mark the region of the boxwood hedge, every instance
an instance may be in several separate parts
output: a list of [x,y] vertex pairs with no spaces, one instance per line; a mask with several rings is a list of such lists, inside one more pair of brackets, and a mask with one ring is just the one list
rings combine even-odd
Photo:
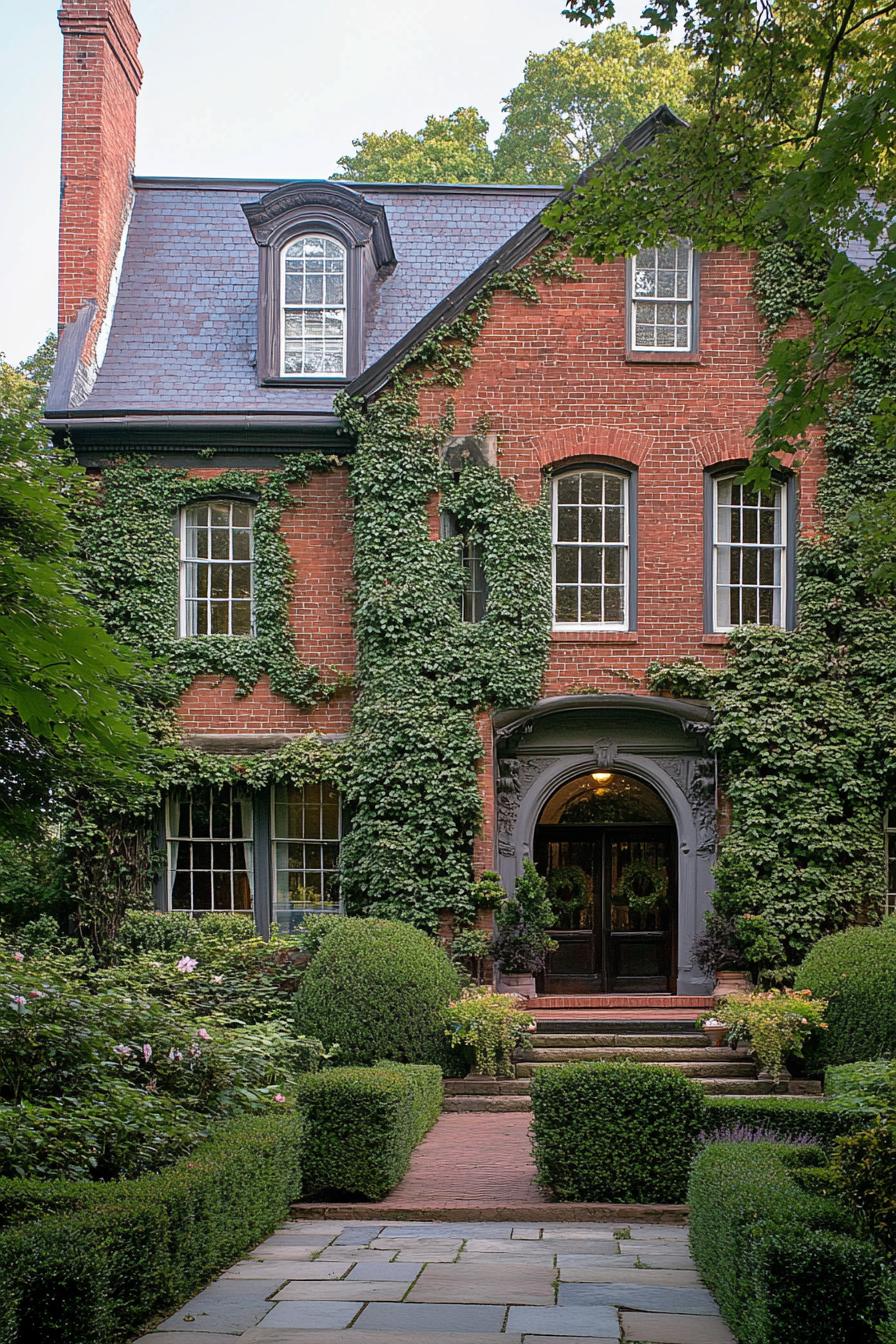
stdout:
[[704,1125],[705,1105],[701,1087],[677,1071],[659,1066],[625,1062],[557,1065],[537,1070],[532,1084],[533,1148],[539,1183],[562,1200],[582,1202],[618,1202],[673,1203],[683,1201],[698,1135]]
[[829,1065],[896,1055],[896,932],[896,916],[890,916],[879,926],[854,927],[822,939],[811,949],[799,968],[795,981],[797,989],[811,989],[814,995],[828,999],[826,1019],[828,1025],[807,1048],[807,1065],[817,1071]]
[[440,1063],[445,1054],[444,1011],[450,1000],[459,994],[459,975],[444,950],[431,938],[411,925],[397,921],[348,917],[335,920],[330,932],[326,932],[301,980],[293,1005],[298,1030],[340,1047],[340,1060],[346,1064],[372,1064],[381,1058],[411,1063]]
[[130,1181],[94,1182],[0,1180],[0,1211],[7,1227],[0,1234],[0,1344],[114,1344],[133,1335],[156,1314],[173,1309],[275,1227],[301,1192],[301,1116],[292,1111],[237,1120],[167,1170]]
[[373,1067],[338,1067],[298,1078],[298,1099],[307,1120],[303,1157],[303,1182],[307,1193],[336,1192],[380,1199],[398,1183],[406,1171],[414,1148],[439,1117],[442,1100],[442,1073],[436,1066],[383,1064]]
[[807,1137],[827,1148],[831,1146],[836,1138],[854,1133],[868,1125],[868,1116],[852,1108],[819,1099],[780,1096],[758,1097],[720,1097],[707,1097],[704,1132],[708,1138],[733,1136],[737,1131],[745,1131],[744,1137],[767,1132],[769,1138],[790,1139]]
[[873,1244],[856,1236],[854,1220],[841,1204],[806,1191],[796,1182],[790,1165],[803,1160],[799,1150],[766,1143],[711,1143],[700,1153],[694,1165],[688,1189],[690,1241],[696,1265],[740,1344],[870,1344],[875,1338],[875,1323],[882,1315],[883,1264]]

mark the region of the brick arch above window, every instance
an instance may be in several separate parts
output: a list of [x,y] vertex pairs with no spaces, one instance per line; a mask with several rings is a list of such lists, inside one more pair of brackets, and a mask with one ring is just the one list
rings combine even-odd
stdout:
[[577,426],[550,431],[540,438],[536,448],[539,467],[559,470],[566,466],[585,465],[587,459],[595,458],[632,467],[640,467],[657,441],[657,436],[653,433],[611,427]]

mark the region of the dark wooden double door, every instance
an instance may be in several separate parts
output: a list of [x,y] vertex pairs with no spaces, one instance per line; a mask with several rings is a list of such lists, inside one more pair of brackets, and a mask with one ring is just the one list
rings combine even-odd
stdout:
[[[544,993],[663,992],[675,990],[676,876],[674,827],[635,825],[604,826],[539,825],[535,832],[534,861],[545,877],[559,869],[578,869],[583,876],[578,899],[557,903],[557,925],[551,932],[559,947],[550,957],[538,988]],[[666,870],[668,886],[667,898],[652,911],[633,911],[618,888],[621,874],[632,861]]]

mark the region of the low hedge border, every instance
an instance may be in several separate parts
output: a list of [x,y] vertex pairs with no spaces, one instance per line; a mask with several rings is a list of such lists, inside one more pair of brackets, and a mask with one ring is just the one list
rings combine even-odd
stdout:
[[385,1063],[369,1067],[337,1067],[298,1078],[297,1099],[306,1117],[307,1126],[303,1152],[303,1183],[307,1194],[326,1192],[359,1195],[375,1200],[383,1197],[396,1186],[407,1170],[413,1150],[439,1116],[442,1103],[442,1075],[436,1066]]
[[751,1131],[768,1131],[770,1135],[786,1140],[805,1136],[829,1148],[838,1137],[847,1136],[867,1127],[869,1118],[867,1114],[829,1101],[771,1096],[767,1097],[708,1097],[706,1101],[706,1117],[704,1133],[710,1140],[722,1131],[724,1136],[739,1129]]
[[0,1182],[0,1213],[8,1225],[0,1235],[0,1344],[115,1344],[134,1335],[155,1315],[175,1308],[212,1277],[272,1231],[301,1192],[301,1143],[304,1119],[295,1111],[246,1118],[226,1126],[169,1169],[130,1181],[103,1183],[6,1179]]
[[705,1119],[704,1097],[700,1086],[672,1068],[627,1062],[614,1063],[571,1063],[538,1070],[532,1082],[533,1150],[539,1184],[562,1201],[628,1203],[678,1203],[684,1201],[688,1173]]
[[715,1296],[722,1313],[741,1344],[865,1344],[876,1340],[874,1322],[882,1316],[883,1263],[874,1245],[853,1235],[857,1226],[849,1213],[834,1201],[804,1190],[790,1168],[814,1154],[772,1143],[712,1143],[699,1154],[692,1172],[688,1192],[691,1251],[703,1279]]

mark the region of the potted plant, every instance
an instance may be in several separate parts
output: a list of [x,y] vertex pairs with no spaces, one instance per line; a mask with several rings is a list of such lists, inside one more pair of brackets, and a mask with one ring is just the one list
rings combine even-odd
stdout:
[[487,988],[477,987],[463,991],[461,998],[450,1003],[446,1012],[445,1034],[452,1050],[472,1054],[472,1065],[476,1076],[489,1078],[513,1076],[513,1053],[536,1027],[531,1017],[520,1009],[520,999],[514,995],[498,994]]
[[546,934],[555,919],[547,891],[547,884],[530,859],[526,859],[513,896],[507,898],[496,908],[495,919],[498,931],[492,945],[492,953],[498,973],[498,990],[530,998],[536,995],[535,975],[543,970],[547,956],[558,944]]
[[729,1033],[729,1026],[715,1015],[711,1014],[697,1020],[697,1024],[709,1038],[711,1046],[718,1048],[723,1045]]
[[451,954],[453,959],[465,963],[471,977],[477,985],[481,985],[483,978],[483,967],[485,960],[492,955],[492,936],[485,928],[471,927],[462,931],[455,936],[451,944]]
[[706,917],[706,931],[696,940],[693,950],[694,960],[703,973],[714,980],[713,1000],[726,999],[730,994],[749,993],[753,986],[746,968],[745,958],[740,946],[736,921],[711,912]]

